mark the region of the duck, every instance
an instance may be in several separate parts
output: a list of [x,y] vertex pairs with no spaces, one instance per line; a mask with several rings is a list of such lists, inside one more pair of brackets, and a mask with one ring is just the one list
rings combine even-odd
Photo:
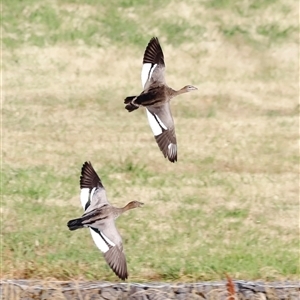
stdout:
[[196,86],[187,85],[178,90],[174,90],[166,84],[165,77],[165,68],[164,55],[161,46],[157,37],[152,37],[145,50],[143,58],[143,65],[141,73],[142,86],[144,90],[137,96],[129,96],[124,99],[125,108],[129,113],[137,109],[141,106],[145,108],[149,124],[151,128],[156,141],[165,158],[174,163],[177,159],[177,144],[174,123],[170,107],[170,100],[175,97],[181,94],[197,90]]
[[115,221],[120,215],[129,210],[142,206],[144,203],[137,201],[132,201],[123,207],[120,208],[112,206],[107,200],[106,191],[98,175],[90,162],[85,162],[82,167],[80,179],[80,199],[84,212],[81,217],[68,221],[67,226],[72,231],[82,228],[89,228],[93,239],[98,249],[102,252],[107,263],[116,275],[123,281],[128,278],[128,273],[126,259],[123,248],[122,239],[115,225]]

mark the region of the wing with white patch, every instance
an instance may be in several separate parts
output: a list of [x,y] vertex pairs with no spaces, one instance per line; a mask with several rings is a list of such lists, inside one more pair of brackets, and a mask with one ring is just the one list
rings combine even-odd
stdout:
[[152,83],[156,82],[165,84],[164,73],[165,65],[164,61],[164,57],[158,38],[152,38],[148,44],[145,51],[143,59],[143,65],[142,69],[141,76],[142,83],[144,90],[149,88]]
[[153,83],[158,84],[165,84],[164,72],[164,68],[156,64],[152,64],[146,63],[147,64],[143,64],[141,75],[142,84],[145,91],[149,89]]
[[127,267],[125,255],[123,251],[122,240],[120,235],[116,228],[115,223],[113,219],[109,219],[104,225],[106,227],[101,230],[109,239],[115,243],[115,246],[110,248],[104,255],[105,259],[108,264],[118,277],[124,280],[128,277]]
[[100,251],[104,253],[106,253],[109,249],[109,245],[114,246],[114,243],[107,238],[104,234],[99,231],[92,228],[90,228],[90,231],[95,244]]
[[[105,190],[99,177],[93,168],[92,164],[89,162],[85,162],[82,168],[80,180],[80,188],[81,186],[80,198],[81,204],[85,213],[86,213],[102,206],[108,203]],[[103,234],[99,230],[90,228],[91,235],[98,249],[104,253],[109,250],[108,243],[111,246],[116,245],[111,241]]]
[[161,135],[155,136],[156,141],[160,149],[164,155],[166,157],[170,160],[169,161],[173,162],[177,161],[177,146],[176,141],[174,128],[167,131],[164,131]]
[[82,206],[85,211],[89,208],[91,204],[91,200],[93,199],[92,208],[88,209],[90,210],[108,203],[105,190],[103,185],[98,175],[92,166],[91,162],[85,162],[82,167],[80,179],[80,185],[81,191],[80,198]]
[[93,227],[89,229],[91,229],[91,233],[93,238],[96,245],[102,252],[106,253],[111,247],[115,247],[116,246],[120,248],[121,251],[122,249],[122,239],[119,233],[116,228],[115,223],[113,218],[108,218],[110,219],[105,219],[105,221],[104,222],[100,222],[94,223]]
[[80,198],[81,204],[83,208],[84,212],[89,205],[90,207],[90,196],[91,192],[89,188],[82,188],[80,192]]
[[[109,204],[107,200],[106,193],[105,189],[100,187],[101,188],[93,188],[90,192],[88,200],[84,208],[85,212],[86,213],[87,213],[97,208],[99,208],[103,206],[104,205]],[[82,207],[83,205],[87,199],[86,198],[86,191],[82,191],[85,189],[81,189],[81,196],[83,193],[83,197],[81,197]]]
[[147,107],[146,110],[149,123],[158,145],[160,149],[163,153],[165,157],[167,157],[172,162],[177,161],[177,146],[176,137],[173,118],[172,117],[169,102],[168,102],[158,107]]

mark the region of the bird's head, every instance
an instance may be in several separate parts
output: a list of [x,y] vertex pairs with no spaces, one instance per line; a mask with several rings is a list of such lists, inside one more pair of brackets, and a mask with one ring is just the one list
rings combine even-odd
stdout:
[[127,204],[127,206],[130,208],[128,209],[138,208],[136,207],[141,207],[144,203],[137,201],[132,201]]
[[190,85],[188,85],[183,88],[186,92],[190,92],[196,90],[198,90],[198,88],[195,88],[197,87]]

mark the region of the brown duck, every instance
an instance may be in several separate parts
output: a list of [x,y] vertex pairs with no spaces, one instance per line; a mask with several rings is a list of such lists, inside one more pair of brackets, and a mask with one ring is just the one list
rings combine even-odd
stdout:
[[165,81],[164,71],[165,69],[164,56],[159,42],[157,37],[153,37],[148,44],[144,53],[141,77],[144,90],[140,95],[127,97],[124,101],[126,105],[125,108],[130,112],[137,109],[141,106],[145,107],[149,123],[159,147],[163,154],[172,162],[177,161],[177,144],[174,123],[170,108],[170,100],[174,97],[187,92],[197,90],[197,88],[191,85],[184,86],[182,89],[176,91],[168,86]]
[[70,220],[67,224],[70,230],[74,230],[85,227],[89,227],[94,241],[99,250],[103,252],[105,260],[114,272],[120,279],[124,280],[128,278],[128,274],[126,260],[123,248],[122,239],[115,225],[115,219],[119,217],[124,212],[133,208],[140,207],[143,203],[136,201],[132,201],[122,208],[118,208],[110,205],[107,199],[105,190],[101,181],[90,162],[85,162],[82,168],[80,180],[81,196],[80,196],[82,205],[85,211],[81,218]]

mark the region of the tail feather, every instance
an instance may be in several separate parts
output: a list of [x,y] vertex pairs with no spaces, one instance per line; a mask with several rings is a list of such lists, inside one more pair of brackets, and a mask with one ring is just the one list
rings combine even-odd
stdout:
[[139,106],[134,103],[134,100],[138,97],[136,96],[130,96],[126,98],[125,97],[124,104],[128,104],[125,106],[125,110],[126,109],[130,112],[139,108]]
[[127,104],[125,107],[125,109],[129,111],[127,112],[131,112],[139,108],[139,106],[137,106],[131,103]]
[[74,219],[69,221],[67,224],[67,225],[71,231],[81,228],[85,227],[82,224],[82,218],[77,218],[79,219]]
[[128,104],[129,103],[138,96],[129,96],[125,98],[124,103],[124,104]]

